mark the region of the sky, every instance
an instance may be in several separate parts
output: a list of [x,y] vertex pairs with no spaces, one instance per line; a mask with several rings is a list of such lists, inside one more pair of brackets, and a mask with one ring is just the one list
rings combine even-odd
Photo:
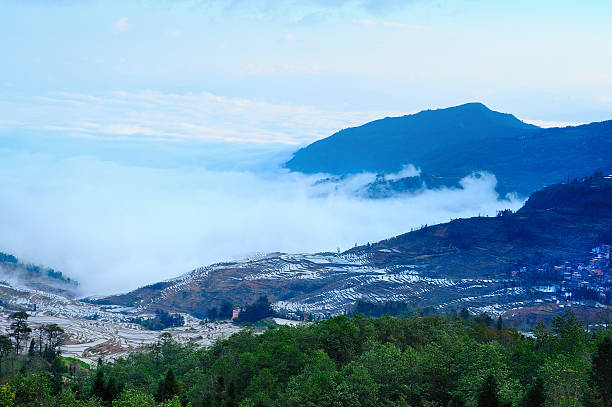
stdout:
[[0,47],[3,57],[0,66],[0,129],[60,127],[82,132],[84,126],[99,126],[85,134],[116,135],[184,133],[183,137],[306,144],[337,129],[387,115],[396,115],[479,100],[491,108],[546,125],[609,120],[612,110],[612,3],[606,0],[582,1],[376,0],[304,0],[300,1],[246,0],[101,1],[91,0],[4,0],[0,2]]
[[300,252],[342,249],[402,233],[418,225],[519,207],[525,197],[501,197],[496,194],[494,173],[480,177],[467,174],[462,189],[427,190],[383,200],[366,200],[354,193],[375,175],[366,173],[322,188],[321,177],[287,173],[281,166],[295,150],[341,129],[379,118],[476,101],[544,127],[612,119],[612,1],[349,0],[167,0],[0,0],[0,226],[0,251],[12,252],[25,260],[52,266],[81,281],[87,294],[110,293],[178,275],[201,265],[264,251]]

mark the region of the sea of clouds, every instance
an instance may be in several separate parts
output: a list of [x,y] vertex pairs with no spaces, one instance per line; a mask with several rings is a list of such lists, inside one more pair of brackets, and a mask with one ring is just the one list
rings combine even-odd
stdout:
[[[266,252],[310,252],[344,250],[358,244],[373,242],[406,232],[414,227],[482,214],[494,215],[498,209],[520,207],[522,200],[517,198],[500,198],[495,191],[496,178],[492,175],[468,176],[461,181],[462,188],[427,189],[411,194],[401,194],[385,199],[365,199],[357,191],[375,179],[375,174],[361,174],[330,182],[317,182],[327,176],[289,173],[281,164],[292,152],[285,146],[255,146],[237,143],[221,144],[172,144],[160,147],[158,143],[137,143],[104,149],[96,141],[70,140],[47,142],[54,150],[30,149],[21,134],[15,144],[6,136],[0,155],[0,250],[17,255],[21,260],[52,267],[79,281],[85,295],[96,295],[123,292],[141,285],[175,277],[201,265]],[[418,174],[418,170],[408,166],[399,174],[389,174],[387,178]],[[40,138],[31,145],[46,146]],[[75,151],[78,142],[83,147]]]

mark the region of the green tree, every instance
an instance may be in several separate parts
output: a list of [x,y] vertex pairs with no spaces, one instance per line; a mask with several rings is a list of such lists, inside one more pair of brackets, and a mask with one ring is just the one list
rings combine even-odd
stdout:
[[587,334],[582,325],[571,309],[566,309],[565,313],[561,316],[554,318],[552,322],[552,330],[557,337],[556,352],[563,352],[579,356],[579,353],[584,352],[587,339]]
[[500,405],[499,400],[497,394],[497,384],[496,380],[494,376],[490,374],[485,379],[478,393],[477,398],[477,407],[499,407]]
[[29,376],[17,375],[11,379],[10,384],[15,393],[15,406],[44,407],[51,406],[54,399],[51,394],[52,390],[49,380],[46,374],[39,373]]
[[592,370],[591,379],[597,391],[602,403],[602,406],[607,407],[612,405],[612,339],[607,335],[597,346],[597,348],[592,358]]
[[105,389],[106,387],[105,382],[104,373],[102,369],[97,369],[92,388],[92,392],[94,396],[100,399],[104,399],[105,395]]
[[537,377],[532,385],[528,389],[522,402],[522,407],[541,407],[545,405],[546,397],[544,385],[544,381],[541,377]]
[[547,392],[547,399],[555,401],[556,406],[567,407],[580,406],[585,395],[590,392],[588,384],[589,372],[591,368],[591,364],[581,356],[564,353],[560,353],[547,359],[540,368],[540,373],[544,379]]
[[8,385],[1,385],[0,388],[0,407],[13,407],[14,405],[15,396],[15,392],[12,392],[10,386]]
[[58,407],[102,407],[102,405],[97,398],[93,397],[87,400],[81,400],[77,399],[75,394],[69,388],[61,393],[58,397],[57,404]]
[[0,376],[2,373],[2,365],[5,358],[9,355],[13,348],[13,346],[9,336],[5,335],[0,335]]
[[158,402],[163,402],[168,400],[174,397],[178,392],[178,384],[172,369],[168,369],[165,378],[159,382],[155,396],[155,400]]
[[[183,407],[183,406],[179,397],[177,396],[176,396],[171,399],[159,404],[159,407]],[[191,405],[189,403],[188,407]]]
[[103,400],[107,402],[112,402],[117,396],[121,391],[121,390],[114,375],[110,375],[107,381],[105,388]]
[[64,361],[59,357],[55,357],[51,363],[50,370],[51,375],[50,379],[52,387],[53,394],[59,394],[61,391],[63,383],[63,375],[66,371],[66,367]]
[[118,395],[117,399],[112,402],[112,407],[157,407],[153,396],[143,391],[127,390]]

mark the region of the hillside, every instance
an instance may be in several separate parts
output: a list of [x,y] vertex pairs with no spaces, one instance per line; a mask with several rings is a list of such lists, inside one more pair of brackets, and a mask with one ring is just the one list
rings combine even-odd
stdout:
[[[512,115],[496,112],[479,103],[470,103],[445,109],[423,111],[416,114],[377,120],[358,127],[345,129],[297,151],[285,166],[293,171],[339,175],[364,172],[391,173],[399,171],[403,165],[412,164],[421,169],[424,175],[423,181],[430,183],[432,179],[444,185],[454,185],[463,177],[475,171],[489,171],[498,177],[498,190],[503,193],[514,191],[527,195],[544,186],[575,176],[582,177],[599,169],[607,171],[612,169],[612,121],[608,121],[573,127],[543,129],[523,122]],[[401,190],[403,185],[391,185]]]
[[354,248],[343,253],[298,254],[271,254],[262,258],[216,264],[195,270],[177,279],[144,287],[129,293],[106,298],[97,302],[135,307],[143,311],[159,308],[204,316],[208,308],[226,301],[236,304],[247,304],[266,294],[280,312],[303,312],[318,317],[342,313],[350,309],[357,300],[410,302],[419,306],[431,306],[443,311],[466,307],[475,312],[503,313],[540,303],[571,299],[610,302],[612,276],[609,259],[612,236],[612,180],[599,175],[579,181],[551,186],[535,193],[518,213],[502,212],[498,217],[476,217],[428,227],[373,244]]
[[74,298],[77,294],[79,285],[77,281],[63,275],[62,272],[47,267],[31,264],[24,263],[14,256],[6,253],[0,252],[0,284],[20,288],[44,291],[44,292],[58,294],[70,298]]

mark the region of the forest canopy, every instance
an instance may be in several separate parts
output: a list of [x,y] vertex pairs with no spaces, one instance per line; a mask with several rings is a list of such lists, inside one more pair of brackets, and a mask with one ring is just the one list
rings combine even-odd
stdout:
[[0,406],[189,406],[348,406],[388,406],[611,406],[612,329],[600,327],[587,332],[572,313],[568,312],[548,326],[539,323],[530,337],[523,335],[499,319],[476,317],[464,313],[441,316],[368,317],[358,314],[351,317],[341,316],[295,327],[281,326],[268,328],[261,335],[247,329],[206,349],[177,343],[168,332],[162,334],[158,343],[143,351],[109,363],[100,362],[95,369],[77,368],[59,357],[41,359],[37,352],[19,355],[3,353],[0,389]]

